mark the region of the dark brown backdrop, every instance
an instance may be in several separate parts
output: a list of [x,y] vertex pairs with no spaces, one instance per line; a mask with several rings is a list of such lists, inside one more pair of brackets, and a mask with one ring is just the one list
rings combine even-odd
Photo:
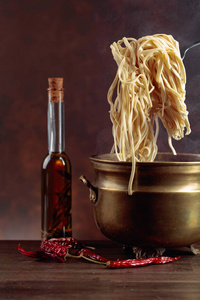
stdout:
[[[200,1],[172,0],[168,1],[156,0],[105,0],[0,0],[0,69],[1,73],[0,88],[0,204],[0,239],[40,239],[40,166],[47,149],[46,115],[47,105],[47,78],[53,76],[64,76],[66,112],[66,151],[71,159],[73,170],[73,236],[82,239],[89,239],[104,238],[99,232],[94,221],[92,207],[88,198],[88,189],[79,181],[79,177],[82,173],[92,180],[94,176],[88,157],[93,154],[109,152],[112,145],[111,124],[108,113],[109,109],[107,102],[107,91],[115,75],[116,67],[109,48],[111,43],[125,36],[138,38],[148,34],[161,33],[172,34],[183,46],[200,39]],[[181,141],[174,143],[177,151],[196,153],[200,152],[199,122],[200,116],[200,103],[199,99],[200,91],[200,48],[196,48],[186,57],[185,62],[187,73],[187,102],[192,130],[191,135]],[[160,131],[159,150],[164,152],[169,150],[164,132]]]

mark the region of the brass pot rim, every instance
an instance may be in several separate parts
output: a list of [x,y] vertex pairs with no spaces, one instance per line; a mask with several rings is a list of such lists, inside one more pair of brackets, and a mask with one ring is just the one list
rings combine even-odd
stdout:
[[[152,162],[137,162],[136,165],[138,165],[142,166],[146,165],[151,166],[149,165],[155,166],[155,165],[159,166],[170,165],[176,166],[177,165],[200,165],[200,154],[186,153],[177,153],[177,155],[172,154],[174,153],[164,152],[158,152],[156,159]],[[93,155],[89,157],[90,160],[94,162],[100,163],[122,165],[131,166],[131,161],[119,161],[115,153],[105,153],[103,154]],[[164,158],[168,158],[168,160],[161,159],[162,157]]]

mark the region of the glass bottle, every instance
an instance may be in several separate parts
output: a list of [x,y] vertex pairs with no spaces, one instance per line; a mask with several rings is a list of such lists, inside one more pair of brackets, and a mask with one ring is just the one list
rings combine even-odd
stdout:
[[48,153],[44,159],[42,165],[41,197],[42,207],[42,231],[41,235],[42,240],[58,237],[67,237],[72,235],[72,223],[71,190],[71,164],[69,159],[65,152],[65,133],[64,110],[64,99],[63,78],[48,78],[49,85],[48,92],[48,112],[47,117],[48,123]]

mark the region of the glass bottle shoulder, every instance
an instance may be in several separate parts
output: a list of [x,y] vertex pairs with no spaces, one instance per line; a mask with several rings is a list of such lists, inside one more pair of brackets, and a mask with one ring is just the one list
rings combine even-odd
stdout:
[[60,152],[51,152],[53,153],[48,153],[44,159],[42,164],[42,168],[45,169],[51,166],[57,167],[58,169],[63,167],[70,168],[71,170],[71,165],[70,160],[66,153],[64,152],[58,153]]

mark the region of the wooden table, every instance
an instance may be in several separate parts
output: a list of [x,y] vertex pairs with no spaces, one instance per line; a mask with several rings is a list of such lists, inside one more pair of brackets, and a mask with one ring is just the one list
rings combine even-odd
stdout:
[[[163,265],[151,265],[142,267],[125,269],[108,269],[104,266],[88,262],[84,260],[71,258],[65,263],[58,263],[54,261],[39,261],[33,258],[26,257],[19,253],[17,249],[19,241],[0,241],[0,299],[55,299],[113,299],[168,299],[172,300],[183,299],[195,300],[200,299],[200,256],[195,256],[185,250],[167,253],[174,256],[174,254],[181,255],[181,259],[175,262]],[[125,253],[121,246],[109,241],[89,241],[84,243],[95,247],[98,254],[110,259],[121,259],[130,257],[130,254]],[[39,249],[40,241],[20,241],[21,247],[34,251]]]

